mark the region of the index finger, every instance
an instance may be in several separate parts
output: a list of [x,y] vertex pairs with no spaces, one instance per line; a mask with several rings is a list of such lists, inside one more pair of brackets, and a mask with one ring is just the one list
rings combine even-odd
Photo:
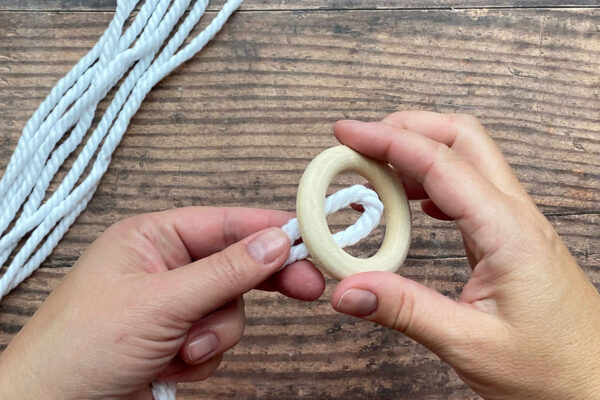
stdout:
[[527,195],[508,164],[499,148],[489,135],[486,130],[476,118],[470,115],[456,114],[444,114],[427,111],[400,111],[387,116],[381,121],[398,128],[414,132],[433,140],[444,144],[452,149],[463,158],[502,191],[519,195]]
[[[193,261],[207,257],[261,230],[272,227],[280,227],[294,217],[293,213],[274,210],[242,208],[188,207],[137,216],[122,222],[128,232],[142,233],[135,236],[135,247],[140,247],[148,239],[151,243],[151,248],[145,246],[144,256],[165,264],[168,269],[174,269],[188,264]],[[324,289],[323,275],[308,261],[302,260],[280,271],[264,282],[260,289],[276,290],[289,297],[304,300],[312,300],[320,296]],[[122,235],[117,242],[123,243]],[[152,255],[156,252],[158,257]]]
[[124,246],[133,245],[139,255],[157,264],[163,264],[169,269],[176,268],[218,252],[258,231],[272,227],[280,227],[293,217],[292,213],[282,211],[246,208],[188,207],[140,215],[126,219],[116,224],[107,231],[107,239]]
[[243,208],[190,207],[176,210],[172,210],[174,214],[165,216],[171,219],[174,227],[190,253],[193,259],[200,259],[219,251],[261,230],[272,227],[280,227],[295,216],[289,212],[274,210]]
[[[505,238],[513,234],[510,224],[502,223],[511,220],[511,215],[503,193],[472,166],[460,157],[446,145],[419,134],[379,122],[367,123],[356,121],[339,121],[335,127],[335,134],[340,142],[370,157],[390,163],[403,174],[421,183],[430,198],[443,213],[456,220],[458,226],[465,235],[472,238],[476,246],[484,253],[493,252]],[[476,232],[483,233],[475,236]]]

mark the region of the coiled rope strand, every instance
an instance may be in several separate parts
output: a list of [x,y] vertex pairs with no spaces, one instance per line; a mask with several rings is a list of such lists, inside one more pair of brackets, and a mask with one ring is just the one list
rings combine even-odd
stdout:
[[[0,280],[0,296],[11,290],[32,273],[35,268],[20,268],[54,226],[82,201],[87,204],[100,179],[108,167],[112,153],[120,141],[131,119],[152,87],[178,66],[193,56],[213,37],[239,5],[242,0],[230,0],[205,29],[185,47],[174,54],[203,14],[207,5],[206,0],[196,2],[188,15],[161,53],[147,70],[144,65],[154,58],[155,53],[187,8],[189,0],[176,0],[163,19],[164,11],[170,4],[170,0],[161,0],[150,18],[146,27],[132,49],[146,49],[146,55],[138,51],[131,53],[138,57],[147,57],[138,62],[121,87],[98,126],[84,147],[71,169],[58,188],[43,205],[36,210],[21,215],[15,226],[0,239],[0,261],[4,263],[21,238],[34,229],[29,238]],[[123,57],[131,48],[115,56],[113,61],[103,68],[102,82],[93,81],[89,88],[51,129],[50,133],[63,132],[74,124],[75,115],[83,113],[88,100],[100,101],[108,92],[106,80],[114,85],[131,65],[131,57]],[[102,140],[103,144],[88,175],[78,186],[73,189]],[[12,201],[11,211],[16,214],[21,206],[26,189],[21,189],[20,196]],[[35,149],[40,147],[35,145],[17,147],[15,153],[23,152],[23,156],[14,154],[11,160],[28,160],[23,148]],[[47,162],[48,176],[59,167],[60,156]],[[117,13],[113,21],[118,20],[118,24],[111,23],[107,31],[116,28],[122,29],[122,13]],[[3,230],[14,217],[4,212],[0,221],[0,226]],[[39,181],[39,174],[29,170],[24,174],[28,182]],[[119,1],[117,10],[125,9],[121,3],[130,3],[126,10],[132,10],[137,1]],[[33,155],[34,159],[30,164],[36,165],[35,158],[48,157],[44,148]],[[40,246],[40,251],[50,253],[43,247],[55,246],[58,240],[47,241]],[[13,187],[26,187],[22,181],[14,180]],[[118,40],[107,40],[105,46],[111,47]],[[13,177],[7,172],[1,182],[8,181]],[[144,32],[155,32],[144,39]],[[116,69],[112,76],[108,74],[114,66]],[[42,122],[39,128],[51,126]],[[59,238],[65,233],[67,228],[57,228],[63,231]],[[125,33],[131,41],[134,35]],[[51,139],[56,143],[61,136]],[[154,21],[160,21],[157,28]],[[127,98],[119,112],[120,105]],[[106,133],[112,122],[110,132]],[[113,121],[118,110],[118,117]],[[143,44],[148,41],[154,44]],[[137,25],[133,23],[130,29]],[[115,63],[119,59],[121,64]]]

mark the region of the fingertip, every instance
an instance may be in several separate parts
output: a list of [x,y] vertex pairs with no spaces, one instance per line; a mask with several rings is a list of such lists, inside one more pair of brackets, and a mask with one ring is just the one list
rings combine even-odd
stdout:
[[398,173],[398,175],[402,181],[403,186],[409,200],[421,200],[429,198],[427,193],[423,187],[421,183],[414,179],[407,176],[403,176],[402,174]]
[[289,254],[290,245],[288,236],[281,228],[267,228],[251,237],[246,246],[246,250],[251,257],[259,264],[263,264],[269,267],[280,267]]
[[421,202],[421,209],[429,216],[436,219],[444,221],[454,221],[454,218],[449,216],[439,209],[435,203],[432,200],[428,199]]
[[371,285],[372,281],[377,278],[380,274],[387,274],[382,272],[365,272],[361,273],[355,274],[345,278],[338,283],[333,292],[331,298],[331,304],[334,309],[338,306],[343,295],[349,290],[356,288],[360,289],[364,288],[368,289]]
[[350,119],[346,119],[342,120],[339,120],[334,123],[334,130],[337,128],[344,128],[342,127],[353,125],[351,124],[361,123],[362,121]]
[[332,303],[333,308],[338,312],[359,317],[367,317],[376,312],[378,305],[378,300],[376,295],[371,291],[363,289],[353,288],[348,289],[341,295],[336,303]]
[[164,379],[175,382],[196,382],[205,380],[215,373],[221,363],[223,358],[223,354],[218,354],[210,359],[200,364],[192,365],[188,364],[184,364],[180,370],[174,373],[167,374],[164,372],[158,375],[159,379]]
[[360,121],[354,120],[347,119],[349,120],[340,120],[334,123],[333,130],[334,134],[339,141],[343,144],[345,144],[345,140],[347,135],[352,133],[357,125],[364,124]]
[[325,289],[325,281],[321,272],[310,262],[306,260],[302,260],[291,264],[274,276],[274,285],[281,294],[294,299],[306,301],[311,301],[315,300],[321,296]]
[[277,274],[270,277],[266,280],[259,284],[256,288],[258,290],[270,292],[278,291],[277,286],[275,280]]

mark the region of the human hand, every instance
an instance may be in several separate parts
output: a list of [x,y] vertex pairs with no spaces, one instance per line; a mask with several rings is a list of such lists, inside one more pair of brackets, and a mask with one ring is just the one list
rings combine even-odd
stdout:
[[454,220],[462,235],[472,274],[457,303],[418,283],[391,273],[371,272],[348,277],[339,283],[331,299],[336,310],[384,325],[404,333],[427,347],[452,366],[467,384],[486,399],[600,399],[600,296],[573,259],[557,234],[517,180],[498,148],[475,117],[461,115],[444,115],[428,112],[398,112],[377,123],[341,121],[334,126],[334,133],[340,142],[368,156],[390,163],[400,174],[410,198],[422,200],[422,209],[433,218]]
[[256,287],[267,290],[277,290],[292,298],[311,300],[320,296],[324,289],[323,276],[307,261],[299,261],[276,273],[289,254],[289,239],[281,229],[267,228],[281,226],[291,218],[290,214],[277,211],[196,207],[172,210],[130,218],[112,226],[89,247],[60,284],[10,344],[0,358],[0,399],[92,399],[121,398],[152,399],[149,384],[155,377],[176,382],[203,380],[215,371],[224,352],[237,344],[243,333],[245,320],[242,294]]

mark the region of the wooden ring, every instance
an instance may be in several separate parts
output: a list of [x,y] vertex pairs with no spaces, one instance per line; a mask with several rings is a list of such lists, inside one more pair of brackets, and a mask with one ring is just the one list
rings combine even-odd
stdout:
[[[334,278],[340,280],[354,273],[369,271],[388,271],[395,272],[405,260],[410,245],[411,235],[411,215],[408,200],[400,179],[394,171],[386,164],[366,157],[345,146],[337,146],[326,150],[312,160],[302,176],[297,193],[297,216],[303,240],[315,262]],[[376,254],[366,259],[356,258],[343,251],[334,241],[326,221],[324,207],[326,192],[331,180],[337,175],[344,172],[354,172],[366,178],[373,186],[384,205],[386,218],[386,230],[383,242]]]

